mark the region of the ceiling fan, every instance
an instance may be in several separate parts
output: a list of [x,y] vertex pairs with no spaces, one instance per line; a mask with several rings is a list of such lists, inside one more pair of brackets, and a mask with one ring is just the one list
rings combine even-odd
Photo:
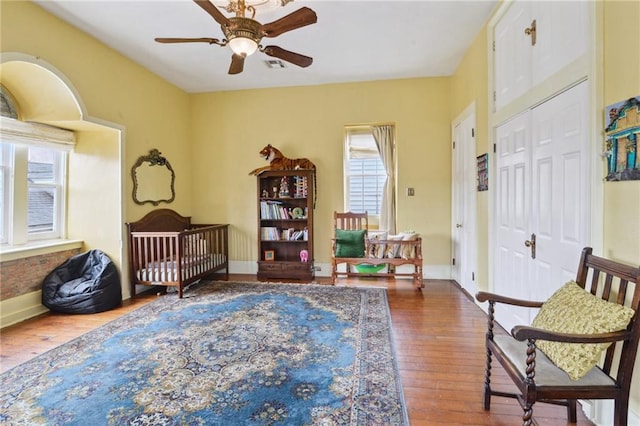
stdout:
[[[225,38],[221,40],[214,38],[155,38],[155,41],[162,43],[181,43],[200,42],[222,46],[229,45],[233,53],[228,74],[238,74],[243,71],[245,58],[258,50],[270,56],[275,57],[302,67],[307,67],[313,63],[312,58],[271,45],[264,47],[260,44],[263,37],[275,37],[289,31],[309,25],[317,22],[317,14],[308,7],[303,7],[275,21],[266,24],[262,24],[253,19],[255,15],[255,9],[252,5],[247,6],[244,0],[231,1],[226,10],[236,12],[236,16],[228,18],[213,4],[208,0],[194,0],[199,6],[212,16],[215,21],[220,25]],[[253,14],[251,18],[244,17],[247,10]],[[283,6],[288,2],[282,2]]]

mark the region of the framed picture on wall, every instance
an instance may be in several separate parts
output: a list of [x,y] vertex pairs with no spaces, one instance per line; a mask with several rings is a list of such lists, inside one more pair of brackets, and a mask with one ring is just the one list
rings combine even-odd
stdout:
[[640,161],[638,157],[639,150],[638,143],[640,139],[640,95],[605,107],[605,148],[603,154],[607,162],[607,170],[606,181],[640,180]]
[[477,157],[477,191],[488,191],[488,153],[483,154]]

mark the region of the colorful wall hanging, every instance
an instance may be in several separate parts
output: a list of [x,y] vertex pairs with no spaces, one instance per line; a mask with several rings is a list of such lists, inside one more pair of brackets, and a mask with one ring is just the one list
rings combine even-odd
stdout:
[[605,107],[605,116],[605,150],[604,155],[607,161],[607,181],[640,180],[640,161],[638,157],[638,142],[640,138],[640,96]]

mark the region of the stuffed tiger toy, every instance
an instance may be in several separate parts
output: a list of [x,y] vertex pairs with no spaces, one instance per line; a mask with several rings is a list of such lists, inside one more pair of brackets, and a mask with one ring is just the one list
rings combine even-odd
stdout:
[[308,169],[313,170],[313,175],[314,185],[316,188],[314,200],[314,209],[315,207],[315,200],[317,197],[316,172],[316,165],[307,158],[300,158],[294,159],[285,157],[281,151],[269,144],[259,152],[259,155],[269,162],[269,165],[252,170],[249,174],[252,175],[257,175],[268,170],[287,170]]
[[307,169],[315,170],[315,164],[306,158],[291,159],[284,156],[281,151],[269,144],[262,149],[259,154],[261,157],[270,162],[268,166],[257,168],[250,172],[251,175],[257,175],[266,170],[284,170]]

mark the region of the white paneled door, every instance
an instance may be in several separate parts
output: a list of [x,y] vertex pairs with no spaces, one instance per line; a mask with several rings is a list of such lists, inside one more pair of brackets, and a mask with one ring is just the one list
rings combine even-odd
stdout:
[[507,11],[496,24],[493,31],[495,109],[499,110],[540,84],[563,68],[587,53],[589,44],[588,29],[589,1],[540,1],[516,0],[509,3]]
[[[494,258],[495,292],[517,298],[545,300],[558,288],[574,277],[581,249],[588,243],[589,206],[588,193],[588,83],[584,82],[523,113],[496,128],[496,240]],[[509,331],[515,324],[529,324],[536,312],[504,307],[496,313],[499,322]]]
[[453,160],[453,206],[452,241],[453,253],[452,278],[466,291],[472,296],[477,292],[475,280],[476,262],[477,255],[475,250],[476,244],[476,169],[475,116],[475,111],[461,121],[454,124],[453,135],[454,139]]

